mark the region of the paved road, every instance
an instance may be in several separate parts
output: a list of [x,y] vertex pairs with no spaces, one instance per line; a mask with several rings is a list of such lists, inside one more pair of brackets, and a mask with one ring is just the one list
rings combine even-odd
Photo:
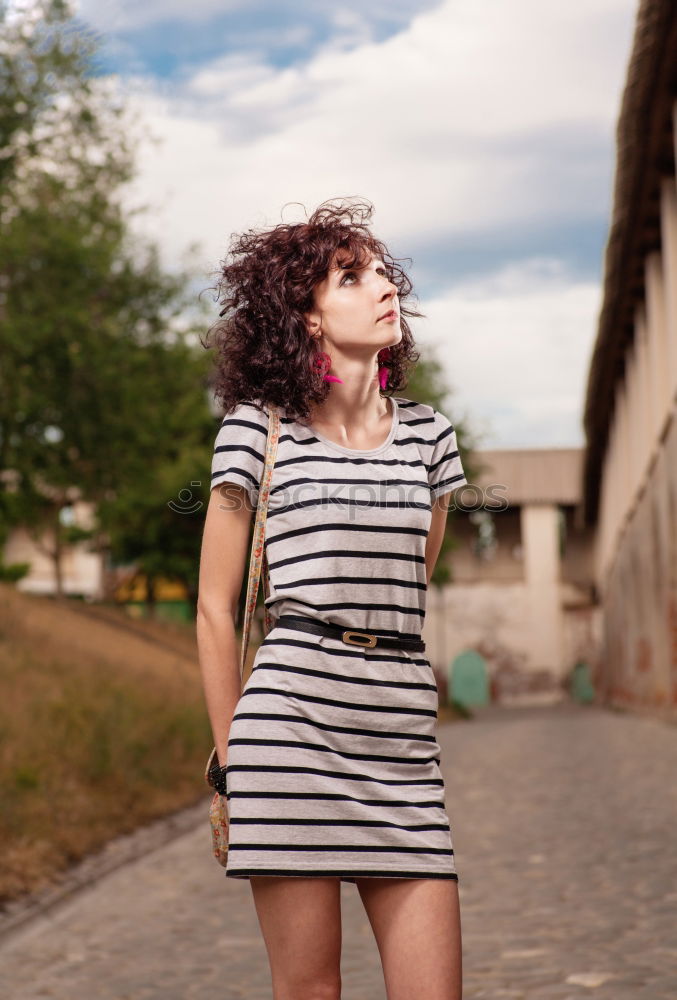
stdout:
[[[448,803],[460,880],[464,958],[464,1000],[577,1000],[580,996],[604,1000],[674,1000],[677,996],[677,786],[677,727],[649,719],[587,707],[563,705],[545,708],[484,710],[472,721],[439,727]],[[0,995],[9,1000],[183,1000],[216,995],[223,1000],[271,1000],[268,966],[247,882],[227,880],[209,853],[209,832],[206,824],[113,873],[7,939],[0,950]],[[377,950],[355,886],[342,884],[344,1000],[384,1000]]]

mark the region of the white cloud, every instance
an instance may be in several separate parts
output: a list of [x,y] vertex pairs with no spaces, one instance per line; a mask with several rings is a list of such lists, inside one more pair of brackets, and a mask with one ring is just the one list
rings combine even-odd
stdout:
[[280,76],[273,68],[262,62],[258,62],[243,54],[230,54],[217,61],[210,63],[197,71],[186,83],[184,93],[187,101],[193,98],[223,105],[237,106],[238,97],[253,93],[263,85]]
[[420,305],[427,319],[415,321],[415,335],[419,345],[432,348],[436,357],[443,363],[453,393],[449,407],[451,420],[466,416],[470,424],[486,433],[481,447],[581,446],[583,442],[580,418],[587,369],[595,331],[601,292],[596,284],[573,281],[559,262],[546,259],[533,259],[510,264],[484,279],[469,281]]
[[[312,0],[191,0],[190,5],[181,0],[144,0],[143,4],[135,0],[75,0],[78,11],[95,29],[106,31],[114,30],[133,31],[170,20],[187,23],[204,22],[227,13],[245,11],[249,23],[254,22],[261,26],[261,32],[265,35],[267,15],[274,9],[278,23],[282,15],[290,20],[322,22],[325,18],[339,30],[344,41],[360,41],[371,36],[371,25],[379,24],[391,26],[408,22],[414,10],[421,8],[421,0],[371,0],[366,9],[362,0],[343,0],[339,6]],[[432,0],[426,0],[428,6]]]
[[349,51],[320,50],[306,65],[278,69],[244,57],[231,57],[203,67],[177,91],[161,93],[129,81],[134,100],[165,144],[164,150],[144,153],[139,194],[152,200],[156,191],[171,191],[163,227],[164,243],[175,257],[186,236],[202,241],[211,255],[230,230],[249,226],[254,218],[276,222],[283,203],[296,199],[310,207],[333,195],[362,194],[376,203],[376,227],[406,250],[407,239],[458,232],[586,217],[606,209],[612,162],[612,142],[631,24],[632,4],[627,0],[592,0],[583,7],[527,1],[454,0],[416,18],[406,30],[384,42],[363,44]]
[[[523,232],[596,219],[609,210],[615,128],[635,12],[633,0],[590,0],[584,5],[545,3],[540,0],[448,0],[382,43],[365,42],[347,51],[325,45],[305,64],[279,69],[251,56],[233,56],[204,66],[176,89],[130,80],[133,101],[164,146],[144,148],[133,200],[158,206],[143,227],[163,245],[166,264],[175,264],[188,244],[199,241],[205,277],[225,253],[231,232],[278,223],[285,203],[301,202],[310,210],[327,197],[361,194],[376,203],[375,228],[399,256],[428,240],[452,243],[455,235],[513,229],[524,247]],[[422,305],[431,319],[417,325],[422,342],[439,341],[451,383],[477,427],[481,414],[487,423],[487,446],[581,444],[580,414],[588,355],[594,333],[600,289],[574,280],[554,261],[532,260],[501,268],[491,279],[457,285]],[[285,208],[285,222],[300,211]]]

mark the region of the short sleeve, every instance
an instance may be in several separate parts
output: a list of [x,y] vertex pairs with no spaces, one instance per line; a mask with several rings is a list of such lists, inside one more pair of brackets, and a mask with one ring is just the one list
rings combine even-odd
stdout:
[[430,462],[428,469],[428,478],[432,497],[439,497],[467,483],[459,453],[455,429],[448,419],[440,412],[433,409],[434,418],[431,443],[432,447]]
[[215,439],[211,471],[211,488],[224,483],[231,483],[243,486],[247,489],[252,505],[256,505],[258,498],[258,492],[264,464],[268,429],[268,414],[250,403],[237,404],[234,410],[223,418]]

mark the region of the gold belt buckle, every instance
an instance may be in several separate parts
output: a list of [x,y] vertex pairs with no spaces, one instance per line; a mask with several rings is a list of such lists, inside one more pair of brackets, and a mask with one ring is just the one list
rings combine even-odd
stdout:
[[[345,643],[357,645],[371,648],[376,645],[377,637],[374,635],[364,632],[346,630],[343,632],[342,639]],[[366,642],[350,638],[352,636],[362,636],[366,638]]]

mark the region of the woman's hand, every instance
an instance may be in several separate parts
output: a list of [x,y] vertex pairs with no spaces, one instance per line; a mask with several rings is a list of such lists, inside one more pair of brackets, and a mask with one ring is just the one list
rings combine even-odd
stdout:
[[217,758],[209,769],[209,775],[210,783],[216,791],[223,795],[227,795],[227,764],[220,764]]

